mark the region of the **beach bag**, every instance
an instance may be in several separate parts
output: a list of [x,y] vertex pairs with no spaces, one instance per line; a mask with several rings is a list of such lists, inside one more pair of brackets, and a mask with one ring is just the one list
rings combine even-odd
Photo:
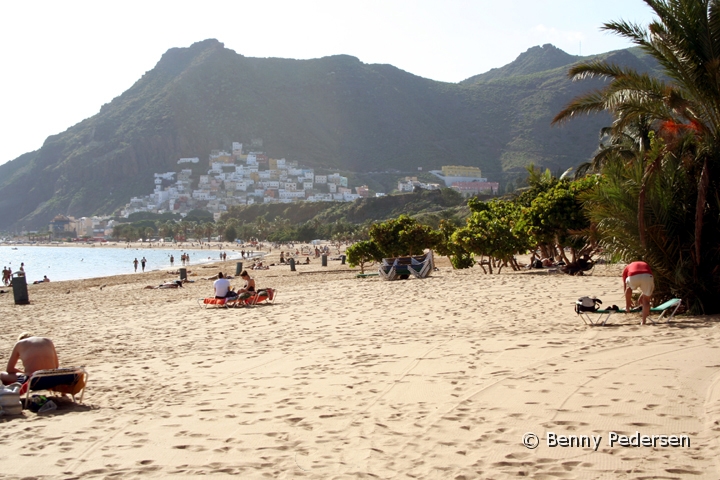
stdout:
[[589,312],[594,312],[598,310],[599,306],[602,302],[601,300],[595,297],[584,296],[579,298],[576,302],[575,307],[576,313]]

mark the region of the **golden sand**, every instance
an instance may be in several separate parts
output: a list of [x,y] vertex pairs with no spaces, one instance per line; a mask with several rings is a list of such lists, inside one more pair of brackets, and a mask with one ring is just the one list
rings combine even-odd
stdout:
[[[597,295],[606,306],[623,302],[619,269],[599,266],[587,277],[527,272],[486,275],[478,268],[456,272],[441,258],[438,271],[425,280],[386,282],[376,277],[361,279],[336,260],[324,269],[318,260],[291,273],[286,265],[252,273],[259,287],[276,287],[279,292],[277,304],[243,309],[201,309],[195,299],[212,294],[211,281],[198,280],[223,270],[234,275],[234,263],[189,267],[196,282],[176,290],[144,290],[176,276],[160,272],[29,286],[30,306],[14,306],[12,294],[0,295],[0,362],[4,365],[18,333],[28,331],[54,339],[62,366],[85,366],[91,376],[82,406],[61,400],[57,411],[42,415],[26,411],[20,416],[0,417],[0,475],[10,477],[162,477],[172,475],[237,475],[241,478],[426,478],[451,479],[492,478],[720,478],[718,435],[720,431],[720,331],[717,317],[677,317],[670,325],[639,326],[639,315],[614,315],[606,327],[586,327],[572,309],[580,295]],[[632,447],[608,444],[610,432],[622,435],[687,435],[690,447]],[[602,437],[599,447],[548,447],[551,436]],[[530,431],[541,441],[536,449],[527,449],[520,441]]]

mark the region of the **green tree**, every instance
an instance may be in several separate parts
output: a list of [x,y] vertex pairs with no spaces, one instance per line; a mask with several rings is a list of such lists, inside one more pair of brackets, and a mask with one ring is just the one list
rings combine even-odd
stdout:
[[[559,180],[550,188],[541,192],[531,201],[529,206],[522,209],[522,214],[525,225],[525,231],[529,235],[531,243],[537,244],[546,256],[552,252],[552,256],[559,256],[568,264],[575,263],[578,258],[583,255],[591,256],[598,248],[593,238],[589,233],[591,229],[591,223],[583,207],[580,196],[597,185],[599,180],[597,176],[588,176],[574,181],[566,179]],[[566,258],[566,248],[571,252],[571,259]]]
[[143,237],[146,241],[151,239],[155,234],[155,229],[152,227],[148,226],[143,229]]
[[420,254],[427,248],[432,249],[442,240],[440,234],[429,226],[420,224],[414,219],[406,215],[401,215],[396,219],[392,219],[382,223],[373,224],[369,230],[369,236],[385,257],[393,257]]
[[173,226],[174,222],[170,221],[166,221],[168,222],[161,223],[159,227],[158,228],[159,235],[163,238],[171,237],[173,234]]
[[500,261],[499,274],[503,265],[508,264],[514,269],[518,267],[513,255],[527,251],[531,246],[530,237],[526,233],[526,227],[523,221],[521,208],[516,202],[503,200],[494,200],[490,202],[482,202],[472,198],[468,204],[472,212],[465,227],[457,229],[452,235],[452,241],[458,244],[466,251],[477,255],[490,257],[490,273],[492,273],[492,266],[494,258]]
[[441,220],[439,226],[439,230],[442,240],[436,246],[437,253],[444,256],[448,256],[454,269],[463,269],[473,267],[475,262],[474,255],[453,239],[453,235],[458,228],[455,224],[447,220]]
[[366,263],[368,263],[382,260],[382,253],[374,242],[370,241],[361,241],[349,246],[346,250],[347,260],[350,267],[353,268],[360,265],[361,270],[361,274],[364,274],[364,267]]
[[202,232],[208,243],[212,240],[211,236],[212,237],[216,230],[216,225],[212,222],[207,222],[202,225]]
[[[645,124],[652,129],[633,156],[608,156],[602,171],[607,179],[598,189],[589,204],[591,217],[597,221],[601,241],[627,261],[645,258],[656,273],[657,296],[682,295],[694,312],[720,313],[720,274],[720,254],[716,246],[720,228],[720,201],[717,194],[720,186],[720,33],[720,6],[716,0],[644,0],[658,17],[646,28],[623,21],[607,23],[603,28],[629,39],[658,62],[665,75],[663,79],[601,61],[593,61],[571,67],[569,74],[574,79],[601,77],[609,79],[605,87],[577,98],[556,116],[554,122],[562,122],[580,114],[607,111],[614,116],[612,131],[618,137],[629,130],[641,131]],[[671,198],[682,203],[676,207],[667,202]],[[605,214],[611,211],[619,216],[614,220]],[[661,190],[658,185],[673,188],[672,192]],[[637,202],[620,211],[627,201]],[[661,231],[665,239],[655,236]],[[635,214],[631,222],[628,214]]]
[[223,236],[226,242],[233,242],[237,237],[237,233],[235,228],[233,225],[229,225],[224,229]]

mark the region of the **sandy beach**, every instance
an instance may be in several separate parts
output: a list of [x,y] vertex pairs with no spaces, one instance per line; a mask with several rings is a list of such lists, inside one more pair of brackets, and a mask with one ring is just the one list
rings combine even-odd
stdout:
[[[579,277],[532,272],[485,275],[480,268],[454,272],[445,258],[437,260],[438,271],[425,280],[386,282],[376,277],[355,279],[356,272],[334,261],[325,269],[318,260],[291,273],[286,265],[252,273],[259,287],[278,288],[277,303],[244,309],[201,309],[195,300],[212,294],[212,282],[199,279],[223,270],[234,275],[235,263],[188,267],[195,282],[175,291],[142,289],[177,276],[159,272],[29,286],[30,306],[14,306],[12,293],[0,295],[2,326],[0,361],[3,367],[20,331],[53,338],[63,366],[85,366],[91,376],[82,406],[62,399],[56,412],[1,417],[0,476],[58,478],[152,477],[208,475],[247,478],[436,478],[440,479],[505,478],[720,478],[720,318],[679,316],[668,325],[639,326],[639,314],[614,315],[606,327],[587,327],[573,311],[573,303],[581,295],[597,295],[605,305],[623,305],[619,266],[597,266],[591,275]],[[686,435],[691,445],[680,447],[634,447],[608,443],[611,434],[633,436],[640,435]],[[551,436],[602,436],[598,448],[549,446]],[[539,436],[538,448],[528,449],[521,442],[527,432]]]

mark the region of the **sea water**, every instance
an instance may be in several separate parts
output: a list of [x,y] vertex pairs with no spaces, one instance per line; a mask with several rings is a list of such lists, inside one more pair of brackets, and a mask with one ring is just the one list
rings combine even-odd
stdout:
[[[221,252],[227,253],[227,260],[241,260],[240,252],[216,248],[184,250],[180,248],[155,247],[151,248],[127,248],[97,245],[84,247],[14,245],[16,246],[0,246],[0,265],[11,268],[15,273],[23,262],[28,283],[41,280],[46,276],[52,281],[85,279],[123,274],[131,274],[135,272],[133,262],[136,257],[139,263],[144,256],[147,261],[145,271],[168,269],[177,269],[183,266],[180,260],[181,253],[188,253],[190,257],[190,266],[202,263],[219,262]],[[142,272],[142,264],[138,263],[137,273]],[[174,264],[171,268],[170,259],[171,254],[174,258]]]

